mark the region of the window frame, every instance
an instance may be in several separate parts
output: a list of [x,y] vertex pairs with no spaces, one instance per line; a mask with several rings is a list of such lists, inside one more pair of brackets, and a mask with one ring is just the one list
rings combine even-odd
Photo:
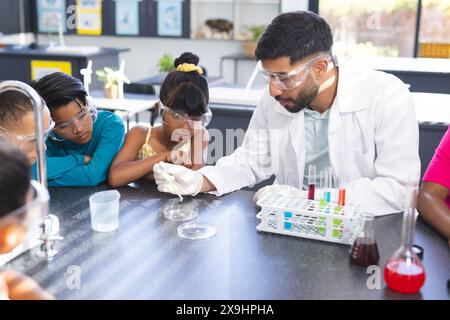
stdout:
[[[413,57],[416,58],[418,57],[419,49],[419,36],[421,20],[422,10],[422,0],[417,0],[416,21],[415,27],[414,42],[414,46]],[[308,10],[313,12],[317,14],[319,14],[319,1],[321,0],[308,0]]]

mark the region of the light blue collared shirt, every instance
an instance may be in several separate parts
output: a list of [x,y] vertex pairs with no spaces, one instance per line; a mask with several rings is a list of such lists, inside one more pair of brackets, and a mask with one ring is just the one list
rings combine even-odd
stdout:
[[303,188],[307,190],[308,184],[309,165],[313,163],[316,167],[316,184],[319,188],[319,174],[324,168],[332,166],[331,165],[329,157],[328,138],[328,128],[330,108],[321,114],[318,112],[307,108],[304,113],[305,125],[305,168],[304,173]]

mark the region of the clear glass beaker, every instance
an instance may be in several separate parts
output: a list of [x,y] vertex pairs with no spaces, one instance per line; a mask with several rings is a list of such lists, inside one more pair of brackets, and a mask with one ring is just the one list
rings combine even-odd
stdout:
[[91,217],[91,223],[92,229],[98,232],[110,232],[118,229],[119,225],[119,216],[120,194],[117,190],[110,190],[98,192],[90,196],[89,198]]

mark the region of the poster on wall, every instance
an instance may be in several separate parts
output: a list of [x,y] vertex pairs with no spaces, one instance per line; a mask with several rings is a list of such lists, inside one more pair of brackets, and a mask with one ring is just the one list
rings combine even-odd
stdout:
[[64,33],[67,30],[66,25],[66,0],[37,0],[37,10],[38,28],[38,32],[44,33],[47,32],[57,32],[60,24]]
[[63,72],[67,74],[72,75],[72,66],[70,61],[64,61],[42,60],[31,60],[31,79],[34,80],[38,79],[46,75],[56,72]]
[[102,8],[101,4],[102,0],[77,0],[77,33],[81,35],[101,35],[102,31]]
[[157,34],[160,36],[182,36],[182,4],[183,0],[159,0],[157,4]]
[[116,21],[115,19],[116,34],[121,35],[139,35],[139,2],[142,0],[115,0],[115,5]]
[[83,10],[92,10],[96,11],[101,10],[101,4],[102,0],[77,0],[77,5]]

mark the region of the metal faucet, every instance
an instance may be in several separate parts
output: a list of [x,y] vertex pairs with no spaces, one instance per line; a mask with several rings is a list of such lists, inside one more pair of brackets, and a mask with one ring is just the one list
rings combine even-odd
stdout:
[[50,260],[59,252],[55,248],[56,241],[63,240],[63,238],[59,234],[59,219],[55,215],[49,214],[45,217],[41,226],[42,230],[39,240],[42,242],[40,246],[40,250],[36,253],[38,257],[42,258],[46,258]]
[[47,179],[46,166],[44,133],[43,122],[43,113],[45,105],[44,101],[42,99],[34,89],[28,85],[22,82],[18,81],[4,81],[0,83],[0,94],[7,91],[17,91],[21,93],[27,97],[30,101],[34,111],[34,118],[36,139],[37,159],[37,167],[38,181],[45,187],[47,187]]
[[[46,160],[44,134],[43,119],[43,114],[45,106],[45,102],[31,86],[19,81],[4,81],[0,83],[0,94],[7,91],[16,91],[21,93],[29,99],[33,108],[35,129],[37,156],[37,170],[38,180],[43,187],[47,187],[47,181]],[[54,247],[55,241],[63,239],[58,235],[59,231],[59,221],[57,217],[47,213],[41,226],[42,232],[39,238],[42,242],[38,256],[50,259],[56,254]]]

